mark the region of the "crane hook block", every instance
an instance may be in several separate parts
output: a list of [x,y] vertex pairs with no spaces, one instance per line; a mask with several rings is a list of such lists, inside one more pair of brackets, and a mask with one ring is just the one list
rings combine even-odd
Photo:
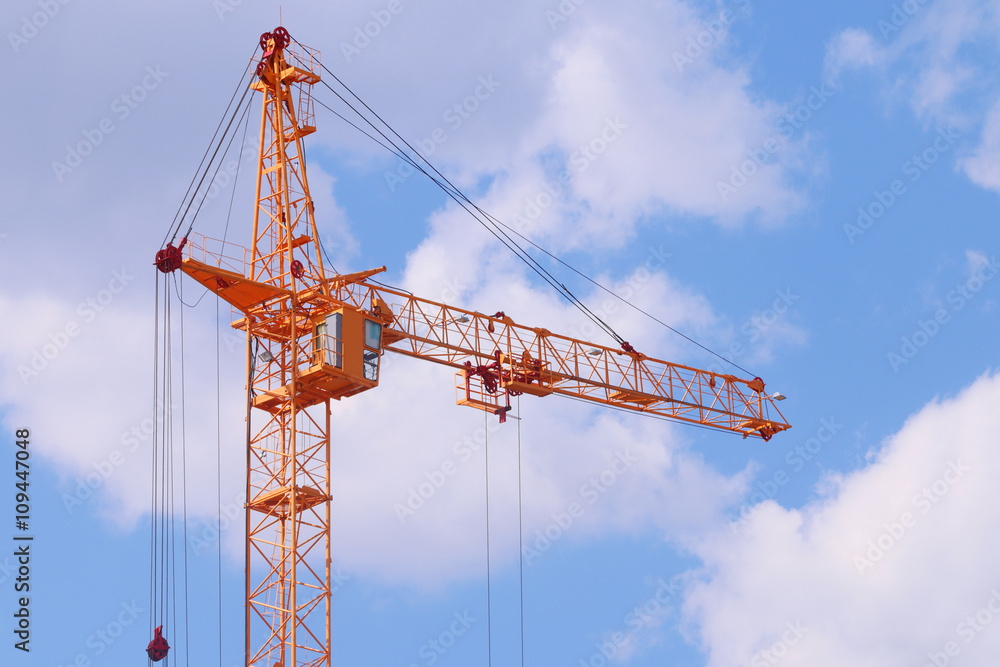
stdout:
[[153,640],[147,645],[147,653],[151,661],[158,662],[164,659],[167,655],[170,648],[166,640],[162,635],[162,625],[156,627]]
[[179,245],[176,248],[172,243],[168,243],[166,247],[157,252],[155,259],[155,264],[158,269],[165,274],[175,271],[181,267],[182,259],[182,251],[187,242],[187,238],[183,237]]

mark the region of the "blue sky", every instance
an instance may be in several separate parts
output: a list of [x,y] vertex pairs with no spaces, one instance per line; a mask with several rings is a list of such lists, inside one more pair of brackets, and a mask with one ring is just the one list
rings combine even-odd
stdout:
[[[1000,498],[992,482],[1000,417],[997,196],[1000,191],[1000,5],[978,0],[825,3],[534,1],[463,3],[353,2],[284,4],[282,23],[333,71],[487,210],[612,289],[766,381],[794,429],[765,443],[547,398],[522,397],[519,425],[492,426],[480,413],[455,405],[451,373],[408,359],[387,359],[379,389],[335,405],[333,437],[334,659],[339,664],[486,665],[490,632],[494,664],[517,664],[521,653],[517,450],[522,453],[524,664],[605,665],[987,665],[1000,649],[1000,579],[996,574]],[[13,649],[13,558],[0,556],[3,665],[127,664],[140,659],[149,638],[149,494],[153,260],[199,158],[261,34],[278,24],[278,9],[225,0],[157,6],[16,0],[0,11],[2,61],[13,79],[2,112],[6,148],[0,240],[0,415],[8,473],[0,507],[13,523],[15,430],[30,428],[33,553],[31,655]],[[387,265],[387,280],[421,295],[610,345],[432,185],[320,108],[308,143],[309,173],[323,244],[342,272]],[[192,660],[242,665],[242,468],[243,354],[225,308],[208,298],[185,313],[188,452],[189,650]],[[569,273],[561,278],[642,352],[692,365],[733,369],[648,319],[614,304]],[[253,160],[225,159],[247,171],[205,203],[196,231],[221,237],[232,195],[231,240],[249,244]],[[458,470],[413,516],[401,521],[395,507],[449,462]],[[481,440],[490,444],[491,614],[487,616],[484,462]],[[585,486],[618,456],[636,460],[590,503]],[[538,539],[576,501],[587,511],[548,543]],[[12,555],[14,527],[0,533]]]

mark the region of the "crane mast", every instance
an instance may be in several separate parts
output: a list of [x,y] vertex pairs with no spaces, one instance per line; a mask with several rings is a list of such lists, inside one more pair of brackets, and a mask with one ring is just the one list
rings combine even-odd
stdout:
[[[325,279],[302,144],[303,137],[316,130],[312,121],[311,86],[319,80],[318,53],[299,47],[292,51],[288,32],[281,28],[261,36],[262,56],[252,88],[263,94],[253,233],[248,275],[256,284],[284,291],[267,300],[242,324],[247,334],[249,428],[246,528],[247,553],[246,648],[249,664],[308,666],[330,665],[330,400],[305,400],[300,375],[303,354],[302,339],[309,329],[310,304],[302,295]],[[266,636],[255,644],[253,630],[263,625]],[[254,399],[267,395],[267,403]]]
[[620,350],[517,324],[502,312],[488,315],[431,301],[368,281],[386,267],[345,275],[326,276],[306,173],[302,138],[315,131],[310,87],[320,81],[319,53],[292,41],[282,27],[261,36],[261,57],[251,88],[263,94],[252,244],[248,250],[202,237],[183,238],[178,247],[169,244],[157,254],[157,267],[166,274],[179,269],[231,304],[237,316],[232,326],[247,333],[246,664],[264,667],[328,667],[331,663],[330,402],[377,387],[381,355],[386,351],[443,364],[456,370],[456,402],[506,417],[512,396],[527,394],[542,397],[556,395],[765,439],[789,427],[757,377],[750,380],[649,358],[626,344]]

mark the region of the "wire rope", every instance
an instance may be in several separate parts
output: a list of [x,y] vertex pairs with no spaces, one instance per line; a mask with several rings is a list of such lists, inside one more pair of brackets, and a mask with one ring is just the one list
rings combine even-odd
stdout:
[[320,65],[328,74],[434,172],[437,176],[432,175],[348,100],[324,80],[324,85],[377,133],[384,139],[385,143],[318,99],[319,104],[397,157],[403,160],[425,175],[494,235],[503,244],[537,273],[562,296],[575,306],[600,328],[622,345],[626,344],[624,339],[532,257],[509,234],[515,235],[536,249],[631,308],[727,364],[749,375],[753,373],[682,332],[595,280],[484,210],[471,200],[355,93],[325,65]]

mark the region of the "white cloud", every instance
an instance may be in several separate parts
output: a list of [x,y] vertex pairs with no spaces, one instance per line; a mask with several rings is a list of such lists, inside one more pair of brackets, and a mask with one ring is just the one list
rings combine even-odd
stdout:
[[[502,84],[442,145],[435,159],[467,189],[489,183],[479,200],[501,219],[526,218],[526,233],[555,251],[601,252],[628,244],[640,225],[662,226],[661,212],[736,226],[752,215],[777,223],[803,205],[803,195],[787,184],[803,149],[790,143],[726,202],[719,197],[716,184],[774,133],[781,106],[756,93],[748,64],[729,65],[721,57],[734,45],[725,30],[689,65],[679,69],[673,56],[704,31],[708,18],[683,1],[670,2],[622,7],[588,3],[555,31],[545,22],[543,3],[452,8],[446,13],[413,9],[393,20],[392,29],[347,65],[339,60],[337,37],[293,32],[307,44],[323,46],[325,61],[379,110],[410,138],[422,138],[490,74]],[[14,139],[29,161],[5,187],[31,237],[12,228],[4,242],[2,313],[30,324],[0,333],[0,362],[14,370],[71,318],[88,287],[106,282],[100,268],[108,257],[147,267],[199,154],[217,118],[213,110],[188,126],[190,98],[221,106],[230,91],[220,91],[219,77],[245,66],[243,55],[206,69],[203,54],[174,48],[170,29],[142,35],[132,58],[66,104],[66,91],[80,87],[63,64],[107,17],[99,12],[50,28],[53,46],[35,53],[51,80],[33,79],[25,93],[43,116],[15,105],[0,111],[9,125],[27,128]],[[468,538],[481,524],[478,475],[466,470],[402,530],[391,505],[451,453],[454,443],[479,427],[481,415],[455,407],[451,374],[398,359],[379,391],[337,404],[334,446],[337,502],[338,558],[361,573],[407,583],[441,582],[478,572],[478,543]],[[526,458],[525,479],[536,494],[525,504],[526,529],[543,528],[578,496],[581,484],[604,469],[622,446],[639,452],[643,461],[585,514],[567,541],[656,526],[675,536],[721,516],[721,507],[739,495],[744,478],[720,476],[687,449],[675,429],[548,399],[525,425],[530,438],[556,443]],[[26,392],[9,372],[0,387],[8,421],[34,424],[42,435],[37,452],[58,467],[67,492],[122,446],[122,437],[150,416],[151,268],[69,345]],[[462,213],[446,207],[431,216],[428,237],[410,254],[403,274],[406,286],[430,298],[510,311],[520,321],[593,338],[581,313],[530,283],[523,268]],[[190,513],[200,517],[216,512],[215,423],[215,358],[214,305],[209,297],[198,311],[186,311],[189,396],[200,395],[188,404]],[[693,334],[719,338],[729,327],[703,294],[680,282],[659,263],[608,271],[601,279],[674,326]],[[169,74],[74,173],[57,183],[50,163],[110,112],[111,102],[139,81],[147,63]],[[118,525],[129,526],[148,509],[148,449],[137,448],[88,501]],[[334,263],[349,265],[358,250],[346,214],[332,194],[337,179],[311,161],[308,167],[322,233],[337,238]],[[223,460],[238,460],[242,439],[242,354],[223,341]],[[635,312],[604,304],[604,295],[586,290],[581,294],[643,351],[672,359],[683,348]],[[369,167],[382,149],[362,146],[320,112],[320,132],[307,138]],[[225,54],[245,53],[235,23],[257,19],[244,7],[223,28],[198,21],[195,39]],[[305,25],[345,25],[344,39],[370,10],[358,6],[303,11]],[[228,196],[206,202],[196,231],[221,234],[228,208]],[[229,238],[245,245],[252,202],[237,191]],[[517,36],[487,54],[470,25]],[[237,500],[242,487],[235,468],[224,466],[222,501]],[[562,191],[532,216],[546,183],[568,170]],[[162,17],[165,26],[187,23],[180,13]],[[342,12],[355,18],[330,22],[327,12]],[[499,502],[510,501],[510,489],[499,485]],[[51,125],[59,132],[32,132]]]
[[909,3],[905,12],[896,4],[892,20],[879,20],[880,37],[867,30],[850,27],[834,37],[827,47],[827,70],[836,76],[846,69],[872,68],[881,73],[888,99],[908,104],[915,116],[924,123],[957,128],[964,134],[980,133],[979,145],[969,156],[958,158],[957,162],[972,182],[986,189],[1000,191],[1000,97],[1000,82],[995,75],[992,55],[1000,46],[1000,16],[995,3],[987,0],[956,0],[929,4]]
[[1000,101],[998,101],[990,111],[986,118],[983,129],[980,144],[972,154],[961,161],[960,165],[971,180],[982,187],[996,191],[1000,191]]
[[[986,613],[994,623],[977,632],[969,619],[985,608],[1000,586],[993,555],[1000,546],[1000,495],[990,473],[1000,464],[995,435],[1000,425],[1000,374],[986,375],[954,398],[933,401],[914,416],[879,450],[868,466],[845,475],[831,476],[820,487],[820,497],[800,509],[787,509],[772,501],[762,502],[741,530],[720,532],[694,548],[704,560],[703,581],[689,589],[684,611],[709,655],[709,666],[768,664],[759,651],[776,648],[782,664],[819,666],[849,664],[890,666],[930,663],[929,653],[941,654],[952,641],[964,664],[989,664],[1000,648],[1000,597],[992,603],[995,611]],[[787,623],[800,625],[798,636],[788,629]]]
[[[550,548],[565,548],[612,533],[637,533],[654,527],[674,537],[701,529],[706,522],[720,521],[722,507],[738,498],[744,488],[745,474],[728,479],[713,471],[683,445],[676,429],[657,421],[617,415],[556,398],[521,397],[520,421],[497,427],[495,418],[454,404],[453,372],[406,359],[391,359],[380,389],[337,406],[334,454],[334,525],[336,561],[351,571],[378,579],[427,588],[482,574],[485,538],[484,455],[487,438],[490,451],[491,528],[495,562],[501,569],[517,562],[517,428],[521,432],[524,539],[527,567],[546,558]],[[574,503],[583,510],[574,514]]]
[[[464,72],[434,106],[420,97],[414,102],[417,128],[403,134],[424,139],[436,124],[446,129],[446,140],[435,150],[434,159],[459,183],[493,180],[494,212],[507,221],[513,213],[525,214],[525,200],[543,193],[545,184],[568,172],[556,205],[549,206],[531,232],[537,240],[555,245],[604,246],[625,243],[639,218],[654,213],[695,215],[735,226],[751,214],[771,223],[780,222],[804,205],[803,195],[788,183],[790,176],[801,171],[802,144],[787,142],[732,197],[721,197],[717,185],[776,133],[775,124],[782,112],[781,106],[754,92],[748,65],[722,61],[734,45],[726,30],[711,32],[708,27],[719,13],[699,13],[687,3],[675,0],[657,5],[581,6],[559,30],[526,34],[499,73],[495,61]],[[467,95],[484,75],[494,76],[501,84],[459,128],[451,131],[441,119],[449,107],[439,102]],[[694,52],[689,64],[677,65],[676,56],[688,53],[690,43],[707,35],[710,44]],[[732,21],[747,20],[743,10],[732,10]],[[511,20],[509,15],[496,18],[502,25]],[[404,48],[403,42],[387,48]]]
[[967,274],[970,279],[974,277],[980,268],[989,264],[990,258],[984,252],[970,249],[965,252],[967,263]]
[[359,253],[359,245],[351,230],[346,211],[338,203],[334,197],[336,178],[325,170],[320,164],[311,162],[307,166],[307,178],[316,211],[322,212],[316,219],[320,242],[325,252],[324,263],[328,257],[340,272],[347,273],[358,269],[350,263]]
[[867,31],[855,28],[848,28],[836,36],[827,47],[825,66],[829,77],[836,79],[845,68],[858,69],[875,65],[882,58],[882,54],[875,44],[873,36]]
[[[103,288],[77,304],[38,295],[18,299],[0,298],[0,318],[23,323],[19,328],[6,328],[0,336],[0,363],[6,370],[0,383],[0,401],[7,406],[6,424],[31,427],[36,454],[56,464],[61,477],[60,498],[68,513],[97,512],[115,526],[127,528],[148,511],[153,392],[151,366],[153,326],[151,308],[133,309],[129,303],[143,287],[129,271],[122,271],[127,280],[118,294]],[[214,328],[187,313],[184,353],[188,401],[180,401],[180,348],[175,349],[173,414],[179,418],[182,406],[187,418],[188,499],[193,515],[216,513],[216,398],[214,390],[216,375]],[[231,392],[223,393],[223,414],[225,457],[238,456],[244,401]],[[228,340],[221,342],[223,381],[239,387],[244,358]],[[223,472],[222,501],[238,499],[242,484],[236,476]],[[179,472],[181,452],[180,419],[175,422],[175,444]],[[201,313],[214,315],[215,305],[209,299]],[[175,336],[179,313],[174,308]],[[222,318],[229,312],[223,303]]]

